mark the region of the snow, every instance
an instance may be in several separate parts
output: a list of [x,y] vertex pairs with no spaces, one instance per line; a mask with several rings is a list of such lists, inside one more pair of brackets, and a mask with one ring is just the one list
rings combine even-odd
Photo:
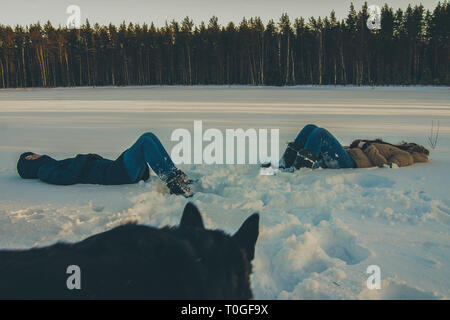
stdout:
[[[68,88],[0,90],[0,248],[24,248],[47,245],[59,241],[76,241],[129,221],[158,226],[178,224],[182,210],[187,201],[193,201],[202,211],[206,226],[233,233],[251,213],[258,211],[261,216],[260,235],[257,244],[252,283],[255,299],[446,299],[450,296],[450,202],[448,194],[450,175],[450,90],[442,87],[295,87],[283,88],[238,86],[224,87],[201,87]],[[20,153],[29,150],[61,159],[79,153],[94,152],[114,159],[143,132],[151,131],[158,135],[169,151],[176,143],[170,141],[171,131],[177,128],[192,130],[194,120],[202,120],[204,128],[256,128],[280,128],[280,152],[305,124],[314,123],[330,130],[344,145],[356,138],[383,138],[389,142],[410,141],[427,146],[432,120],[440,120],[440,134],[437,148],[432,153],[430,163],[395,169],[381,168],[330,170],[303,169],[295,173],[279,172],[274,176],[260,175],[258,165],[181,165],[190,176],[200,179],[193,199],[170,195],[155,176],[149,182],[123,186],[78,185],[65,187],[48,185],[37,181],[23,180],[16,174],[15,164]],[[366,268],[377,264],[381,270],[382,290],[368,290]]]

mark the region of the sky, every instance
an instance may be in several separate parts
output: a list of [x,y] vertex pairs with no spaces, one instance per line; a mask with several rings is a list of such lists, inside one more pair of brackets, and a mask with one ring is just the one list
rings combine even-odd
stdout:
[[[288,13],[292,20],[296,17],[323,17],[327,15],[334,9],[338,18],[344,18],[347,14],[350,3],[353,2],[357,10],[361,7],[365,0],[219,0],[127,0],[123,1],[109,0],[0,0],[0,24],[7,25],[26,25],[39,21],[43,23],[49,20],[54,26],[65,25],[69,16],[66,12],[68,5],[78,5],[81,10],[81,19],[82,23],[88,18],[92,26],[96,22],[103,24],[119,24],[123,21],[137,23],[147,23],[154,22],[156,26],[163,26],[166,21],[176,20],[181,21],[185,16],[189,16],[197,25],[202,21],[207,22],[212,15],[218,16],[220,25],[225,25],[230,21],[238,23],[245,17],[259,16],[266,23],[271,19],[278,20],[282,13]],[[413,5],[422,3],[426,9],[432,10],[437,4],[439,0],[424,0],[420,1],[412,0],[367,0],[368,5],[383,5],[387,2],[391,7],[405,9],[409,3]]]

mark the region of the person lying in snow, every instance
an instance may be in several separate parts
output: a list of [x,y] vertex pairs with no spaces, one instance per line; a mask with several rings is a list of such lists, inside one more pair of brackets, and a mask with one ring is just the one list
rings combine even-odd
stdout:
[[44,182],[59,185],[71,185],[79,183],[109,185],[132,184],[149,178],[149,165],[153,170],[166,184],[172,194],[181,195],[188,197],[193,196],[189,185],[193,182],[179,169],[175,165],[157,137],[149,132],[144,134],[128,149],[121,154],[115,161],[104,158],[96,154],[79,154],[75,157],[58,161],[46,155],[40,155],[30,152],[26,152],[21,155],[17,163],[17,170],[20,176],[25,179],[39,179]]
[[312,168],[331,168],[335,169],[344,168],[364,168],[377,166],[380,167],[402,167],[411,165],[417,162],[428,162],[429,151],[425,148],[419,145],[412,143],[405,143],[394,145],[385,142],[380,139],[372,140],[364,140],[360,139],[356,140],[348,147],[343,147],[332,134],[325,129],[312,124],[309,124],[302,129],[294,141],[289,143],[287,148],[280,160],[279,166],[282,170],[291,168],[299,169],[303,167]]

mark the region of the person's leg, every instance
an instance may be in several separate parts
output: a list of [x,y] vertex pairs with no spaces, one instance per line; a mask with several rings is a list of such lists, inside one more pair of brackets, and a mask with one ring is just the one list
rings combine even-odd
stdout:
[[151,133],[146,133],[141,136],[131,148],[124,152],[123,159],[125,167],[130,177],[134,182],[138,178],[140,173],[148,163],[153,170],[166,184],[172,194],[181,195],[187,197],[191,197],[193,194],[189,185],[192,181],[180,170],[175,165],[157,137]]
[[166,181],[174,176],[176,168],[167,152],[162,145],[158,138],[153,133],[145,133],[124,153],[123,158],[125,167],[130,177],[133,181],[137,179],[143,167],[148,164],[159,177],[164,181]]
[[341,168],[354,168],[355,164],[353,160],[347,152],[333,135],[325,129],[321,128],[315,128],[310,134],[305,144],[305,149],[310,151],[318,157],[323,163],[327,168],[332,168],[336,169]]
[[319,127],[313,124],[308,124],[301,130],[295,139],[295,142],[301,145],[301,146],[305,146],[307,140],[311,133],[312,132]]
[[311,132],[315,130],[317,126],[312,124],[308,124],[301,130],[293,142],[288,143],[287,147],[282,156],[279,162],[279,167],[283,169],[289,168],[293,165],[296,158],[298,152],[302,150]]
[[169,166],[176,169],[176,167],[166,150],[157,136],[151,132],[147,132],[142,135],[151,138],[156,145],[163,156],[167,161]]

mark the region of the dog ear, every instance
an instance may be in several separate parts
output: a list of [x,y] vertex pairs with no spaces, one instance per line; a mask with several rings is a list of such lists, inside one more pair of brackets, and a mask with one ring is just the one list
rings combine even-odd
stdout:
[[188,202],[185,207],[182,216],[179,227],[181,228],[188,227],[199,228],[204,229],[203,221],[200,213],[196,206],[190,202]]
[[249,261],[253,260],[256,242],[259,234],[259,214],[255,213],[248,218],[246,220],[239,229],[232,237],[237,241],[240,246],[246,253]]

